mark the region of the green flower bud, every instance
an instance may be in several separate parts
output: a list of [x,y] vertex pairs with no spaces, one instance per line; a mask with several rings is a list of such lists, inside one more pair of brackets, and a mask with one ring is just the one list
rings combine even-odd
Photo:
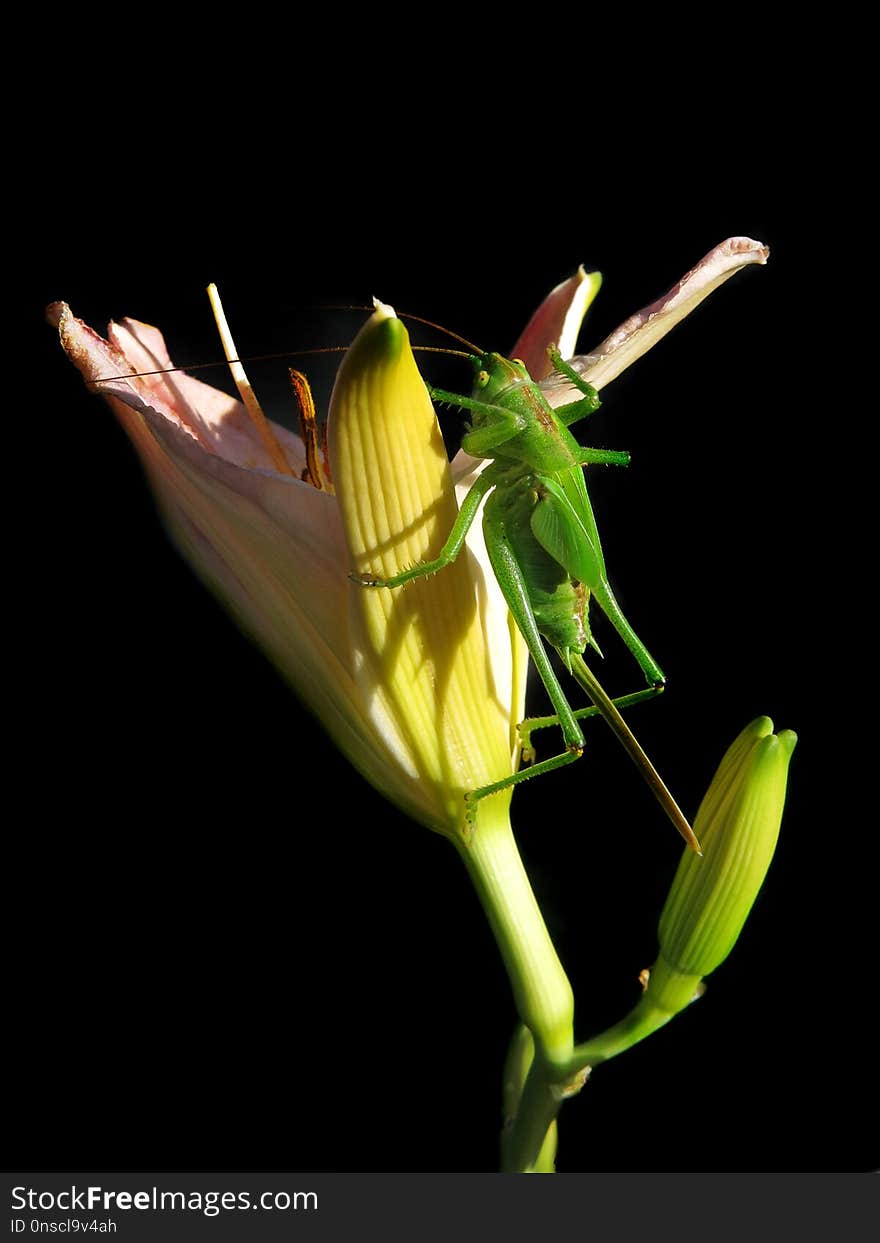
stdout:
[[732,744],[723,759],[698,812],[693,826],[703,848],[703,858],[685,850],[664,907],[659,926],[660,956],[650,976],[645,1000],[661,1009],[676,1013],[699,993],[699,980],[716,969],[732,950],[764,880],[776,846],[783,811],[788,767],[798,737],[790,729],[774,736],[772,720],[763,716],[750,724]]

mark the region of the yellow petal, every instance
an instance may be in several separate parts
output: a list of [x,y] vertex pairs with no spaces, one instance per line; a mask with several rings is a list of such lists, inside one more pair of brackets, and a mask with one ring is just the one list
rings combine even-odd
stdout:
[[[455,563],[431,578],[416,580],[399,589],[363,588],[351,592],[349,615],[356,676],[366,711],[404,769],[420,784],[432,808],[429,826],[443,833],[464,835],[464,793],[510,775],[510,687],[497,687],[477,603],[477,590],[468,552],[463,552]],[[329,433],[330,458],[353,572],[387,577],[438,554],[456,519],[457,508],[446,454],[434,411],[410,350],[406,330],[390,308],[379,306],[352,346],[340,369],[331,402]],[[507,801],[509,790],[492,798]]]

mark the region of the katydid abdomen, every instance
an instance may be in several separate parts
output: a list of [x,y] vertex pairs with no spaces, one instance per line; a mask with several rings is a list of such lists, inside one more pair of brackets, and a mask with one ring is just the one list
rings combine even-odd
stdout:
[[[520,470],[518,478],[511,478],[513,471],[508,474],[503,488],[497,486],[485,502],[483,523],[489,555],[500,541],[508,545],[516,562],[522,569],[526,594],[540,634],[562,653],[572,651],[582,655],[590,640],[587,616],[590,590],[582,583],[573,579],[562,565],[543,548],[532,532],[531,520],[537,506],[541,503],[538,479],[529,471]],[[499,567],[493,565],[497,577]]]

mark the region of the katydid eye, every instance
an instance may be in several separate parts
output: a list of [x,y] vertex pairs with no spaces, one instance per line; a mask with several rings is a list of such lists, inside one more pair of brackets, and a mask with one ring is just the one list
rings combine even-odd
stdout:
[[477,376],[477,383],[479,387],[485,387],[489,381],[489,373],[485,370],[481,370]]

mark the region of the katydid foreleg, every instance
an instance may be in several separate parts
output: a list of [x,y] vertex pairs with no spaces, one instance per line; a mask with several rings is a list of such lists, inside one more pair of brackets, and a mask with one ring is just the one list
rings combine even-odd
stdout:
[[467,493],[448,537],[437,557],[430,561],[421,563],[386,579],[368,575],[351,574],[350,578],[361,586],[395,588],[413,580],[436,573],[453,563],[461,551],[467,535],[487,491],[495,485],[489,466],[476,480]]
[[566,377],[583,396],[579,399],[555,409],[555,415],[567,426],[595,412],[602,404],[595,387],[584,379],[582,375],[565,360],[556,345],[552,345],[546,350],[554,371]]
[[568,377],[583,394],[581,398],[565,405],[557,407],[554,412],[556,418],[566,427],[587,417],[593,413],[602,405],[595,389],[563,361],[557,350],[548,350],[554,369]]
[[433,400],[453,404],[478,413],[482,425],[467,432],[462,439],[462,448],[472,456],[492,458],[494,451],[512,439],[523,430],[527,422],[520,413],[499,404],[493,404],[449,392],[428,385],[428,391]]

